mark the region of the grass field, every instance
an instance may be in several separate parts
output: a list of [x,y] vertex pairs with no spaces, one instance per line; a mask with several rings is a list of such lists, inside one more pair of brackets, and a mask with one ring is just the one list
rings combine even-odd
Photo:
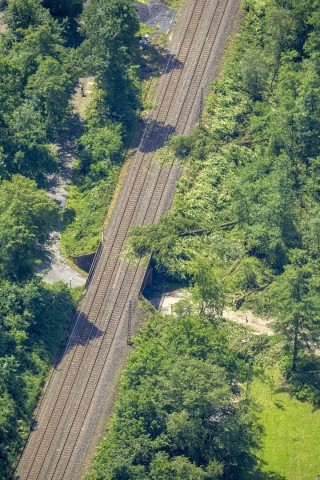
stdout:
[[[285,387],[279,374],[273,374],[273,380],[271,385],[260,380],[254,380],[250,388],[250,395],[262,408],[260,415],[265,431],[265,436],[262,449],[259,455],[264,464],[261,471],[271,474],[261,475],[261,478],[293,480],[316,480],[318,475],[320,476],[320,410],[315,410],[311,404],[301,402],[290,396]],[[243,480],[260,480],[256,476]]]

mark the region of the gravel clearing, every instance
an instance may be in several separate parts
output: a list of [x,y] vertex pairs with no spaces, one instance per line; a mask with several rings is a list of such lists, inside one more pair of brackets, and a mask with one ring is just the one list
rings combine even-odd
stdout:
[[[274,332],[270,326],[270,323],[275,319],[264,317],[259,317],[252,314],[252,312],[248,311],[225,309],[222,316],[227,320],[240,324],[249,328],[258,334],[274,335]],[[166,292],[161,296],[151,297],[149,300],[162,314],[166,315],[174,314],[174,306],[182,300],[190,300],[191,296],[189,291],[186,288],[173,291]]]
[[163,2],[155,1],[150,0],[148,4],[143,3],[139,2],[135,2],[136,7],[140,21],[144,23],[150,27],[157,29],[159,33],[167,32],[171,27],[173,21],[175,17],[175,11],[167,6]]

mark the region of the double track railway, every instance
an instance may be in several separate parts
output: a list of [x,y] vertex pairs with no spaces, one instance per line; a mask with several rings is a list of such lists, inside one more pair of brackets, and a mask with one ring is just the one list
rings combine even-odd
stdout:
[[163,146],[168,136],[174,132],[184,135],[190,131],[199,114],[202,93],[214,77],[241,0],[186,0],[175,30],[171,45],[171,54],[161,81],[155,103],[136,154],[131,164],[107,229],[101,253],[64,354],[49,380],[31,432],[15,473],[14,480],[74,480],[80,477],[85,460],[91,457],[93,446],[96,442],[98,425],[109,416],[105,405],[112,405],[112,393],[119,368],[128,354],[127,339],[128,310],[137,300],[145,274],[146,266],[141,263],[130,263],[121,256],[131,225],[146,225],[156,222],[170,207],[181,169],[176,165],[161,165],[153,161],[154,152]]

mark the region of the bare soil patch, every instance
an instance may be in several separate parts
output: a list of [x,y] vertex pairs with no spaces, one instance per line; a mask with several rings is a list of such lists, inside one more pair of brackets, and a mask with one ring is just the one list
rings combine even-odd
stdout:
[[[239,310],[235,311],[227,308],[223,313],[223,317],[227,320],[240,324],[249,328],[258,334],[262,334],[273,335],[273,331],[270,324],[273,320],[272,318],[255,316],[252,312]],[[166,292],[161,295],[154,296],[150,300],[153,305],[163,314],[170,314],[174,313],[174,306],[182,300],[190,299],[190,292],[186,289],[180,289],[172,291]]]
[[240,311],[235,311],[228,309],[226,309],[223,314],[224,318],[226,319],[245,326],[253,330],[257,333],[262,334],[273,335],[274,332],[270,326],[270,323],[274,320],[271,318],[263,317],[259,317],[252,314],[252,312],[239,310]]

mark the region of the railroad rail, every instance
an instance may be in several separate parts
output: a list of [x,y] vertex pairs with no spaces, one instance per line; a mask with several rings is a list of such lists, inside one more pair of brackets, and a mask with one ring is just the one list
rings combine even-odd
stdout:
[[134,225],[146,225],[156,222],[170,207],[174,194],[176,182],[181,172],[178,165],[161,165],[153,160],[154,152],[163,146],[169,135],[175,132],[183,135],[189,132],[195,123],[199,114],[202,94],[214,77],[241,0],[186,0],[175,30],[171,44],[171,54],[159,86],[154,108],[147,123],[140,145],[131,164],[106,232],[99,258],[67,346],[47,385],[28,440],[14,475],[14,480],[74,480],[80,477],[85,462],[91,458],[99,427],[108,416],[113,397],[115,379],[129,352],[127,345],[127,332],[128,312],[137,300],[145,274],[146,266],[142,263],[131,263],[121,257],[130,227]]

